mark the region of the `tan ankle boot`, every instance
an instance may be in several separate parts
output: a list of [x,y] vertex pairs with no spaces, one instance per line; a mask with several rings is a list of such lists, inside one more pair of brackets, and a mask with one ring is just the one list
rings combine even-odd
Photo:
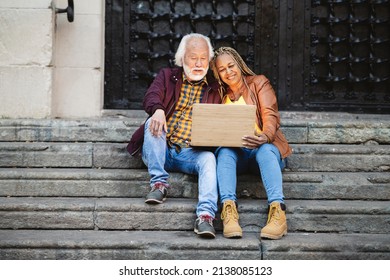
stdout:
[[242,230],[238,222],[239,218],[235,202],[231,200],[228,200],[224,202],[222,211],[221,216],[222,221],[223,219],[223,233],[224,237],[229,238],[238,238],[242,237]]
[[285,205],[277,202],[274,202],[269,206],[269,210],[267,224],[261,231],[260,236],[262,238],[275,239],[279,239],[283,237],[283,236],[287,234],[287,223],[286,219],[285,210],[286,210]]

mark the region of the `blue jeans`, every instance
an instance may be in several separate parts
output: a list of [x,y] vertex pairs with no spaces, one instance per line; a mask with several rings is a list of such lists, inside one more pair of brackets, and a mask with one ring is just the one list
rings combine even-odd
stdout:
[[160,137],[154,137],[149,130],[149,119],[146,123],[143,147],[142,152],[142,158],[145,164],[148,168],[149,173],[151,177],[150,182],[151,186],[158,182],[168,184],[169,175],[168,171],[181,172],[194,175],[198,175],[198,201],[196,213],[198,217],[201,215],[208,215],[214,218],[217,211],[218,193],[217,187],[216,164],[215,156],[212,152],[193,149],[191,148],[182,148],[180,152],[168,146],[165,133]]
[[218,148],[217,152],[217,171],[218,185],[221,203],[227,200],[237,201],[236,195],[237,175],[249,172],[260,175],[267,195],[268,205],[274,201],[284,203],[284,199],[282,183],[282,170],[285,166],[285,160],[281,159],[280,151],[272,144],[264,144],[255,149],[239,148]]

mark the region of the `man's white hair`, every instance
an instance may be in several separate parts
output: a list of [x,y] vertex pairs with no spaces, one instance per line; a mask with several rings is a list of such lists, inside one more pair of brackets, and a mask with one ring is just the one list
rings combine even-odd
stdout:
[[204,39],[206,42],[208,46],[209,52],[209,62],[213,58],[214,54],[212,46],[209,38],[208,37],[198,33],[192,33],[184,36],[181,41],[176,52],[175,57],[175,65],[182,67],[183,65],[183,61],[186,49],[187,44],[189,40],[196,38]]

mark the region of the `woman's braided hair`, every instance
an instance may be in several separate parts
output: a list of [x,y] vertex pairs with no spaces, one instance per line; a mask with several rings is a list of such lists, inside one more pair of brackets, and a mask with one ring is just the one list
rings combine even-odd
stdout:
[[252,76],[256,75],[247,65],[242,58],[235,49],[234,49],[230,47],[221,47],[214,51],[214,56],[210,63],[210,66],[212,70],[214,75],[220,86],[220,90],[223,96],[225,94],[227,86],[222,80],[219,75],[218,71],[216,67],[216,60],[219,56],[223,54],[227,54],[231,56],[240,70],[243,76]]

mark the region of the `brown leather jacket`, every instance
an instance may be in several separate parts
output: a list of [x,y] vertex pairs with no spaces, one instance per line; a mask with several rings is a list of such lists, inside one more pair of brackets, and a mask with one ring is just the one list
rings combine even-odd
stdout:
[[[241,87],[242,95],[246,103],[257,105],[257,123],[267,137],[270,143],[274,144],[280,152],[282,158],[285,158],[291,154],[292,150],[280,128],[280,115],[278,109],[277,101],[275,93],[268,79],[263,75],[259,75],[255,76],[246,76],[245,78],[246,86]],[[223,97],[228,99],[228,94]]]

